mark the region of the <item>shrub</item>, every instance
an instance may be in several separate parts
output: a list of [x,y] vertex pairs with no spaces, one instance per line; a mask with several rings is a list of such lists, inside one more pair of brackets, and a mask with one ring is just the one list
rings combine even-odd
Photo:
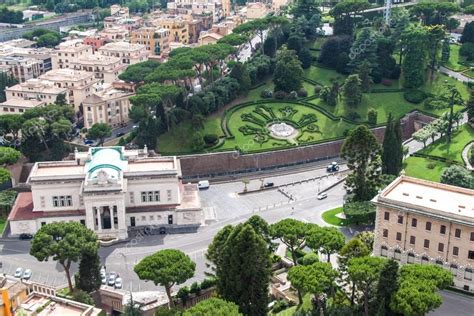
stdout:
[[381,83],[383,86],[387,86],[388,87],[392,85],[393,83],[391,80],[387,79],[382,79]]
[[263,98],[272,98],[273,94],[273,91],[270,89],[265,89],[261,92],[260,96]]
[[321,91],[322,87],[318,85],[317,84],[314,88],[314,91],[316,95],[319,95],[320,91]]
[[205,278],[201,283],[201,288],[202,290],[210,288],[216,285],[217,281],[216,279],[212,278]]
[[436,165],[435,163],[431,162],[427,164],[427,168],[430,169],[434,169]]
[[400,78],[401,73],[401,69],[400,65],[396,64],[398,65],[395,65],[390,75],[390,79],[392,79],[396,80]]
[[274,94],[274,98],[281,100],[285,99],[286,97],[287,99],[287,93],[283,91],[276,91]]
[[347,218],[350,223],[359,224],[371,224],[375,221],[375,217],[376,213],[374,205],[369,201],[364,201],[362,202],[346,202],[343,206],[343,211]]
[[427,94],[423,91],[415,89],[413,89],[405,92],[404,95],[405,100],[411,103],[418,104],[420,103],[427,98]]
[[376,110],[372,108],[371,107],[368,111],[368,123],[371,125],[376,125],[377,121],[377,116],[378,114]]
[[296,100],[298,96],[298,93],[295,91],[291,91],[288,96],[288,99],[292,100]]
[[199,294],[201,290],[201,285],[200,287],[199,283],[195,282],[191,285],[190,292],[191,293],[198,295]]
[[466,57],[467,60],[470,61],[474,60],[474,43],[466,42],[467,43],[463,43],[459,51],[459,54],[462,56]]
[[356,120],[360,119],[360,115],[356,112],[351,112],[348,114],[348,118],[353,121],[358,121]]
[[304,98],[302,97],[307,97],[308,95],[307,91],[303,88],[299,89],[297,93],[298,95],[298,97]]
[[216,134],[207,134],[204,136],[204,140],[207,145],[213,145],[217,143],[219,138],[218,137]]
[[304,257],[300,258],[302,259],[300,260],[302,265],[310,265],[314,263],[319,262],[319,258],[317,254],[312,252],[311,253],[307,253]]
[[81,290],[75,290],[72,295],[74,301],[90,305],[95,305],[94,299],[86,292]]
[[426,99],[425,98],[424,105],[425,108],[430,110],[433,109],[433,104],[434,98],[430,97]]
[[183,287],[178,290],[178,291],[176,296],[181,299],[184,305],[185,304],[187,299],[189,296],[190,292],[188,287],[186,286]]

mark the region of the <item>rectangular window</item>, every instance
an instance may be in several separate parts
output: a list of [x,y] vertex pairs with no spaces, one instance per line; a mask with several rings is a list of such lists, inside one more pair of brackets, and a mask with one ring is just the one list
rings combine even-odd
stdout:
[[470,241],[474,241],[474,232],[471,232],[470,237]]
[[66,202],[67,206],[72,206],[72,196],[66,196]]
[[446,226],[445,225],[441,225],[440,228],[440,234],[444,234],[442,235],[446,234]]
[[398,217],[398,222],[399,224],[403,224],[403,217],[404,216],[400,215]]
[[171,190],[167,190],[167,200],[170,201],[171,201],[172,197],[172,191]]
[[474,260],[474,251],[470,250],[468,252],[468,259],[473,260]]
[[160,191],[154,191],[154,200],[157,202],[161,201],[160,200]]
[[410,243],[411,245],[415,245],[415,243],[416,237],[414,236],[410,236]]
[[399,232],[397,232],[396,235],[396,239],[397,241],[401,241],[402,234]]
[[438,250],[439,252],[443,252],[444,250],[444,244],[443,243],[439,243],[438,246]]
[[457,247],[453,247],[453,256],[458,256],[459,254],[459,248]]
[[149,191],[148,194],[148,202],[153,202],[153,200],[154,196],[152,191]]
[[81,219],[80,222],[82,225],[86,225],[86,223],[84,219]]
[[430,242],[428,239],[425,239],[424,242],[424,248],[427,248],[428,250]]
[[384,215],[384,220],[388,221],[390,218],[390,213],[389,212],[385,212]]
[[54,196],[53,199],[53,207],[59,207],[59,198],[56,196]]
[[60,196],[59,199],[60,206],[63,207],[66,205],[66,201],[65,196]]
[[431,222],[426,222],[426,229],[427,231],[431,231],[431,226],[432,226]]
[[415,227],[416,229],[417,225],[417,219],[415,218],[412,219],[412,225],[411,223],[412,227]]
[[388,237],[388,230],[387,229],[383,229],[383,237],[386,238]]
[[455,237],[457,238],[461,238],[461,229],[455,229]]
[[147,193],[145,192],[141,192],[141,200],[142,202],[146,202],[147,200]]

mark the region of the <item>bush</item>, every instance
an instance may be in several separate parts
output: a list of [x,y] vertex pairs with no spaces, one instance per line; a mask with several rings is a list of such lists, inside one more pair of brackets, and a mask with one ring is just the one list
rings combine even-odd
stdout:
[[474,43],[468,42],[464,43],[463,43],[459,51],[459,54],[462,56],[466,57],[467,60],[470,61],[474,60]]
[[427,168],[430,169],[434,169],[436,166],[436,164],[432,162],[431,162],[427,164]]
[[273,94],[273,91],[270,89],[265,89],[261,92],[260,96],[263,98],[272,98]]
[[188,297],[189,297],[190,291],[188,287],[186,286],[183,287],[178,290],[178,291],[176,296],[181,299],[184,305],[185,304]]
[[201,288],[202,290],[210,288],[216,285],[217,281],[216,279],[212,278],[205,278],[201,283]]
[[369,201],[365,201],[361,202],[346,202],[343,206],[343,211],[346,216],[347,220],[351,223],[358,225],[359,224],[373,224],[375,220],[376,211],[374,205]]
[[288,303],[284,300],[277,300],[275,304],[274,304],[272,308],[272,312],[273,314],[277,314],[287,309],[293,305],[289,303]]
[[314,263],[319,262],[319,258],[317,254],[312,252],[311,253],[307,253],[304,257],[300,258],[302,259],[300,260],[302,265],[310,265]]
[[219,138],[216,134],[207,134],[204,136],[204,140],[207,145],[213,145],[217,143]]
[[299,95],[297,96],[303,98],[308,96],[308,92],[303,88],[299,89],[297,93]]
[[316,95],[319,95],[320,91],[321,91],[322,87],[318,85],[317,84],[314,88],[314,91]]
[[414,104],[418,104],[420,103],[427,98],[427,94],[423,91],[415,89],[413,89],[405,92],[404,95],[405,100],[409,102]]
[[348,114],[348,118],[353,121],[358,121],[356,120],[360,119],[360,115],[356,112],[351,112]]
[[291,91],[288,96],[288,99],[292,100],[296,100],[298,96],[298,93],[295,91]]
[[371,107],[368,111],[368,123],[371,125],[376,125],[377,121],[377,116],[378,114],[376,110],[372,108]]
[[191,285],[190,292],[191,293],[198,295],[199,295],[201,290],[201,285],[200,287],[199,283],[195,282]]
[[430,110],[433,109],[433,104],[434,98],[430,97],[426,99],[425,98],[424,105],[425,108]]
[[287,93],[283,91],[276,91],[274,94],[274,98],[277,99],[282,100],[287,98]]
[[397,64],[393,69],[390,76],[390,79],[392,79],[396,80],[400,78],[401,73],[401,69],[400,65]]
[[78,302],[90,305],[95,305],[94,299],[86,292],[81,290],[77,290],[77,289],[73,292],[72,296],[73,300]]

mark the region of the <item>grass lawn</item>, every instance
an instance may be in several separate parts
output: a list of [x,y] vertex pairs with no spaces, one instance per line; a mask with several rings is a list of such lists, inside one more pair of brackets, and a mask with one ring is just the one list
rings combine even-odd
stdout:
[[0,217],[0,235],[2,234],[5,228],[6,223],[6,219],[2,217]]
[[469,90],[467,85],[455,79],[441,73],[437,73],[433,82],[431,83],[428,77],[425,84],[425,86],[421,88],[426,92],[436,95],[442,92],[446,79],[450,83],[455,85],[459,91],[463,99],[467,100],[469,96]]
[[420,152],[424,154],[441,157],[451,160],[463,162],[462,155],[462,151],[466,145],[470,142],[474,140],[474,129],[469,126],[470,125],[464,124],[460,129],[456,131],[450,143],[447,143],[446,138],[444,137],[436,141]]
[[335,70],[331,69],[324,68],[320,67],[312,66],[311,67],[305,70],[304,71],[305,77],[309,79],[313,80],[323,85],[331,85],[333,81],[333,80],[337,80],[341,82],[345,80],[346,76],[338,73]]
[[445,66],[450,69],[458,72],[467,69],[468,67],[459,63],[459,62],[463,62],[463,57],[459,55],[459,51],[461,46],[456,44],[451,44],[450,47],[450,56],[449,60]]
[[326,211],[322,213],[322,217],[325,222],[331,225],[338,226],[347,226],[346,221],[336,216],[336,215],[342,213],[343,211],[343,207],[339,207],[334,209]]
[[448,167],[449,165],[443,162],[417,157],[408,157],[404,162],[404,166],[405,174],[408,176],[436,182],[440,182],[440,178],[442,173],[444,169]]
[[308,314],[309,315],[313,308],[312,304],[311,303],[311,299],[310,294],[307,294],[303,296],[303,303],[299,306],[294,306],[280,312],[276,314],[271,313],[268,315],[288,316],[292,316],[297,311],[304,315]]

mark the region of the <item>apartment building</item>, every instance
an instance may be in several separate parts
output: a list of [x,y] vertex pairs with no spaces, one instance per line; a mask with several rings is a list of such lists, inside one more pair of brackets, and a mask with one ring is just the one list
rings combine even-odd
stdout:
[[100,80],[100,82],[105,83],[112,83],[117,80],[119,75],[126,70],[126,65],[121,63],[121,58],[112,56],[107,56],[96,54],[92,55],[88,55],[75,59],[70,62],[70,68],[72,69],[90,72],[94,74],[95,78]]
[[86,37],[82,40],[84,44],[92,47],[94,52],[107,43],[108,39],[99,35],[96,35],[92,36]]
[[119,57],[122,63],[127,65],[139,63],[148,60],[149,53],[144,45],[124,42],[113,42],[107,44],[103,46],[98,49],[98,53],[105,56]]
[[117,127],[129,121],[129,117],[128,116],[131,105],[130,104],[129,97],[134,95],[134,93],[128,91],[116,89],[112,85],[106,84],[94,85],[94,91],[91,96],[87,97],[83,102],[84,114],[84,127],[89,128],[96,123],[106,123],[112,127]]
[[129,31],[140,28],[143,24],[143,18],[136,16],[130,17],[111,16],[104,18],[104,28],[111,28],[118,27],[126,30]]
[[91,95],[94,91],[92,86],[100,80],[96,78],[94,72],[88,72],[80,70],[70,69],[54,69],[39,77],[40,79],[52,82],[57,88],[66,88],[68,92],[67,94],[70,104],[73,104],[76,112],[80,111],[84,99]]
[[38,76],[42,74],[42,62],[36,59],[20,56],[5,56],[0,58],[0,72],[5,72],[10,74],[16,79],[20,82],[24,82],[29,79],[37,78]]
[[270,12],[268,8],[265,3],[259,2],[248,2],[246,5],[246,16],[247,20],[252,20],[262,18],[264,17]]
[[99,32],[98,35],[99,36],[104,39],[108,41],[125,41],[128,39],[129,35],[129,31],[120,27],[109,27],[111,28],[106,28]]
[[35,79],[30,79],[22,83],[9,87],[5,88],[6,101],[0,104],[0,114],[20,114],[25,112],[26,110],[41,106],[55,102],[57,97],[61,94],[68,95],[68,89],[55,86],[54,83],[45,80]]
[[56,48],[51,54],[52,64],[52,69],[59,69],[70,68],[70,63],[77,59],[88,55],[93,54],[93,50],[92,46],[84,44],[83,39],[74,39],[59,44]]
[[400,176],[372,200],[377,208],[375,230],[374,255],[393,258],[403,264],[419,263],[424,264],[436,264],[449,270],[453,273],[455,286],[474,293],[473,271],[474,267],[474,190],[467,189],[408,177]]
[[169,44],[170,30],[162,28],[160,29],[153,27],[143,27],[139,29],[131,32],[130,42],[133,44],[140,44],[145,46],[150,55],[161,55],[165,54],[169,52]]
[[189,39],[188,24],[186,19],[182,16],[166,15],[151,22],[156,26],[162,29],[166,29],[170,32],[169,37],[169,42],[178,42],[184,44],[189,44]]

